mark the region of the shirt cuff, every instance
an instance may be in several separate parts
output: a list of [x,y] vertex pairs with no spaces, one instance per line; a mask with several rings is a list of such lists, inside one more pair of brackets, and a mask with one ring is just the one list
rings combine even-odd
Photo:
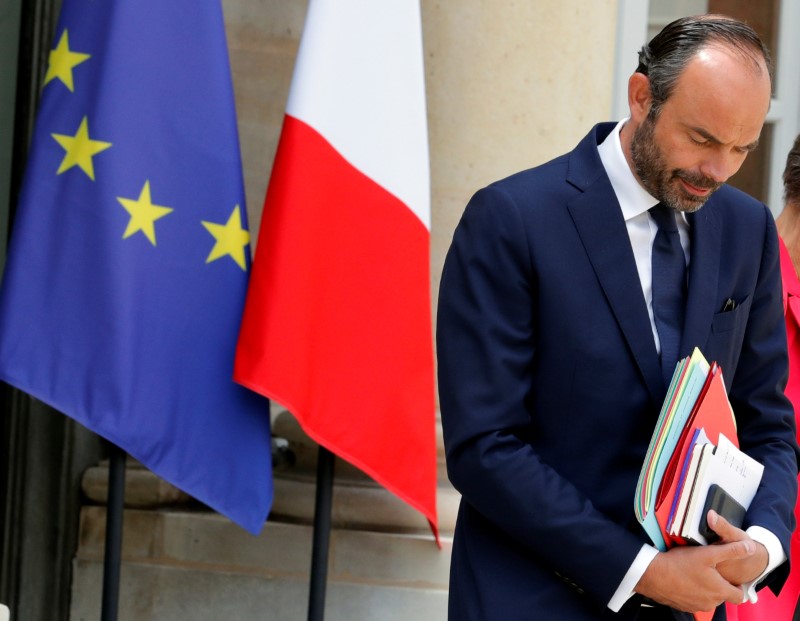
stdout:
[[758,597],[755,588],[765,577],[777,567],[787,560],[787,558],[777,537],[767,529],[759,526],[751,526],[745,531],[754,541],[762,544],[766,548],[768,555],[768,563],[764,572],[751,582],[742,585],[744,596],[743,602],[757,603]]
[[644,544],[640,550],[608,604],[608,608],[617,613],[621,608],[634,594],[634,588],[658,553],[658,550],[650,545]]

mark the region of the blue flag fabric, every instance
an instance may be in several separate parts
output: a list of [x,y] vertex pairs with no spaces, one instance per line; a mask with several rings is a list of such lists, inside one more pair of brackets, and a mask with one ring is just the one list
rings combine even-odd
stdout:
[[105,0],[65,0],[51,53],[0,297],[0,378],[56,408],[117,445],[165,479],[254,533],[260,532],[273,499],[268,401],[232,382],[233,361],[250,262],[242,172],[227,47],[219,0]]

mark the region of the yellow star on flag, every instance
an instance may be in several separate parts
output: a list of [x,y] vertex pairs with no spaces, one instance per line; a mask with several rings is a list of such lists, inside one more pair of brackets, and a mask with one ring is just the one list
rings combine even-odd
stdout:
[[84,116],[78,129],[74,136],[51,133],[54,139],[67,151],[57,172],[59,174],[77,165],[85,172],[90,179],[94,181],[93,156],[111,147],[111,143],[89,139],[88,118]]
[[240,206],[236,205],[225,225],[203,221],[203,225],[216,240],[215,244],[205,262],[208,263],[228,255],[240,266],[242,270],[246,270],[246,259],[245,250],[250,240],[250,235],[248,231],[242,228],[241,223]]
[[89,54],[74,52],[69,49],[68,31],[65,29],[55,49],[50,51],[48,69],[44,81],[44,85],[57,78],[62,81],[71,92],[74,92],[73,76],[72,69],[90,58]]
[[156,246],[155,227],[155,221],[172,212],[173,208],[152,204],[151,195],[149,180],[147,179],[137,200],[117,197],[117,199],[131,216],[129,223],[123,235],[123,240],[140,231],[149,239],[153,246]]

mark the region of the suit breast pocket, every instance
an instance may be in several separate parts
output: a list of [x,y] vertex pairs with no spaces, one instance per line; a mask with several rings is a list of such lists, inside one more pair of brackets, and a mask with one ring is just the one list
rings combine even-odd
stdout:
[[733,310],[716,313],[713,318],[712,323],[712,333],[717,334],[731,331],[740,323],[746,322],[751,302],[751,298],[749,296],[739,303]]
[[732,378],[737,364],[747,324],[752,299],[748,297],[743,300],[732,310],[715,314],[712,321],[712,328],[705,354],[708,360],[716,360],[726,373],[726,377]]

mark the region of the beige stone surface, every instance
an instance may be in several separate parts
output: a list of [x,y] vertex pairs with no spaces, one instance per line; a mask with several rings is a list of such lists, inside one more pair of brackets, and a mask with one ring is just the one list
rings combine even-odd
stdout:
[[[333,524],[342,529],[354,529],[400,533],[413,533],[430,537],[430,528],[424,516],[384,488],[370,481],[359,482],[337,478],[334,486],[331,517]],[[270,521],[288,521],[311,523],[314,517],[316,481],[312,476],[295,476],[279,474],[274,477],[274,500]],[[438,529],[445,535],[453,533],[460,496],[449,484],[442,483],[437,490]]]
[[[250,619],[292,620],[306,617],[312,532],[309,526],[268,522],[262,534],[254,537],[221,516],[187,511],[125,511],[119,621]],[[440,551],[429,537],[339,530],[332,530],[325,616],[328,621],[397,621],[415,618],[428,620],[445,619],[451,539],[443,539],[444,548]],[[70,619],[77,621],[99,618],[102,562],[106,510],[89,506],[82,511],[79,550],[74,565],[75,574]]]
[[[191,497],[177,488],[158,477],[130,457],[126,460],[124,500],[126,506],[143,508],[148,507],[155,507],[192,501]],[[82,478],[81,485],[85,497],[95,503],[106,504],[108,495],[108,462],[104,461],[97,466],[87,469]]]
[[[122,575],[128,588],[121,591],[118,621],[261,621],[296,621],[308,618],[308,585],[305,580],[288,577],[270,577],[247,574],[230,574],[198,568],[190,570],[151,564],[123,565]],[[447,592],[439,589],[410,588],[349,583],[334,583],[329,586],[326,596],[325,617],[326,621],[442,621],[447,619]],[[71,602],[70,621],[93,621],[100,618],[100,586],[102,582],[102,569],[97,562],[76,561],[74,568],[76,583],[87,596]]]
[[272,162],[279,138],[295,60],[307,8],[307,0],[224,0],[223,4],[239,126],[248,214],[252,241],[255,246],[262,207]]
[[[335,463],[335,482],[332,517],[338,526],[402,532],[428,532],[428,523],[421,514],[379,485],[364,473],[337,457]],[[275,412],[272,429],[274,436],[286,439],[293,458],[293,464],[279,467],[275,472],[275,497],[271,518],[310,521],[313,515],[315,482],[318,447],[304,432],[293,416],[285,410]],[[452,534],[460,498],[447,479],[441,428],[437,425],[437,510],[440,531]]]
[[617,0],[538,0],[530,2],[515,0],[426,0],[422,1],[432,177],[432,285],[435,301],[441,269],[452,233],[467,201],[477,189],[495,180],[546,161],[572,148],[594,123],[608,119],[611,107]]
[[[123,563],[153,563],[186,568],[202,566],[209,570],[239,573],[256,573],[273,576],[283,575],[301,578],[308,575],[311,554],[312,528],[307,525],[267,522],[261,534],[255,537],[221,516],[205,512],[166,509],[154,511],[130,509],[124,513]],[[333,528],[331,535],[329,578],[332,582],[338,581],[445,589],[448,582],[450,537],[443,537],[441,551],[429,535],[381,533]],[[82,511],[78,554],[76,558],[82,561],[97,561],[103,558],[106,513],[104,507],[85,507]]]

